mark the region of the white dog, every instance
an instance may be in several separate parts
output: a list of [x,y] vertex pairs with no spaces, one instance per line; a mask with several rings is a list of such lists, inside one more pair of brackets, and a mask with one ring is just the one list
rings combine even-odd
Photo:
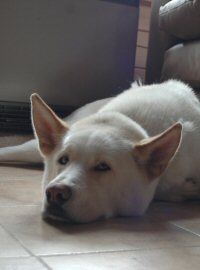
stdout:
[[44,217],[64,220],[70,222],[78,222],[83,223],[113,216],[131,216],[143,214],[148,207],[153,198],[165,200],[178,201],[189,199],[200,199],[200,104],[193,92],[187,85],[178,81],[172,80],[163,83],[146,86],[140,86],[133,84],[131,88],[114,98],[98,101],[85,106],[67,118],[67,123],[57,117],[54,113],[37,94],[32,94],[32,118],[36,139],[19,146],[0,148],[0,161],[23,161],[38,162],[42,160],[37,149],[37,141],[45,164],[44,179],[44,192],[43,213]]

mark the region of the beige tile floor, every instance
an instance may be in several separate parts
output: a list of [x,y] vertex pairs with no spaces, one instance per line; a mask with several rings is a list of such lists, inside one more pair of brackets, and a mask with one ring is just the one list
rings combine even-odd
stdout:
[[59,270],[96,270],[113,269],[120,270],[124,269],[145,270],[169,270],[200,269],[200,204],[193,202],[181,204],[153,203],[144,217],[140,218],[128,218],[122,219],[118,218],[107,221],[84,225],[66,225],[58,223],[47,223],[42,220],[40,214],[41,190],[40,192],[42,171],[36,168],[20,167],[10,167],[5,165],[0,167],[0,270],[42,270],[46,269]]

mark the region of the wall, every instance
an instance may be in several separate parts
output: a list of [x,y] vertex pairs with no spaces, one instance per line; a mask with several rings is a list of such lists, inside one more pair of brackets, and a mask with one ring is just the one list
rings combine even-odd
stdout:
[[30,94],[36,91],[50,104],[69,106],[79,106],[93,100],[114,95],[129,86],[133,76],[133,67],[138,17],[138,8],[133,5],[133,1],[115,0],[96,1],[92,0],[36,0],[32,1],[22,0],[6,0],[0,2],[0,101],[21,102],[29,102]]

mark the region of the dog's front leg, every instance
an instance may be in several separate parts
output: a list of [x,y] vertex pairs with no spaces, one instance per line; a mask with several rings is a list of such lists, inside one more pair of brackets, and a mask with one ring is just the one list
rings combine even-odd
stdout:
[[37,141],[35,140],[31,140],[29,141],[24,143],[16,146],[12,146],[1,148],[0,149],[0,162],[17,162],[38,163],[42,163],[42,158],[39,152],[37,145]]

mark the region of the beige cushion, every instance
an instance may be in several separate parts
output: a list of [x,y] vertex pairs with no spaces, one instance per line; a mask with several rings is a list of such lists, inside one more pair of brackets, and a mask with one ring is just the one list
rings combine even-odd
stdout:
[[200,88],[200,41],[195,41],[187,43],[181,44],[179,44],[174,46],[165,52],[162,73],[162,79],[175,78],[177,78],[187,82],[193,87],[196,88]]
[[159,25],[161,29],[174,36],[185,40],[200,38],[200,0],[172,0],[165,4],[166,5],[160,7],[159,14]]

